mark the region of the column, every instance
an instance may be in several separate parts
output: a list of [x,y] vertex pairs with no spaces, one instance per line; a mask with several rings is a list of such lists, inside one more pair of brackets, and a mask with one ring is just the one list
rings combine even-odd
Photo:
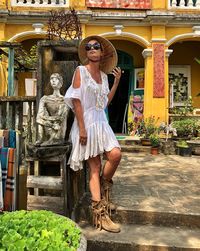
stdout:
[[14,49],[15,48],[11,47],[9,49],[8,55],[9,53],[8,62],[8,96],[13,96],[14,94]]
[[152,49],[144,49],[142,53],[143,56],[145,60],[145,78],[144,95],[144,109],[143,113],[145,118],[150,117],[148,116],[152,115],[152,94],[153,90],[152,89],[153,75],[152,58]]
[[173,96],[171,88],[169,81],[169,57],[173,51],[172,49],[165,49],[165,84],[166,82],[165,87],[165,98],[166,96],[165,101],[166,102],[165,105],[167,110],[166,117],[166,122],[170,121],[169,120],[169,107],[173,106]]
[[162,42],[152,42],[152,49],[146,49],[142,52],[145,59],[145,78],[144,101],[144,117],[146,118],[150,116],[154,116],[159,119],[160,122],[165,121],[163,122],[168,122],[168,97],[169,99],[168,91],[169,93],[168,84],[168,66],[166,67],[168,64],[168,60],[166,60],[165,55],[165,44]]
[[167,104],[166,100],[168,99],[167,91],[169,89],[165,87],[168,85],[168,81],[166,81],[165,72],[165,47],[164,43],[160,42],[154,42],[152,43],[153,53],[153,94],[152,107],[155,116],[160,118],[160,122],[164,121],[167,122],[167,116],[168,112],[167,108]]

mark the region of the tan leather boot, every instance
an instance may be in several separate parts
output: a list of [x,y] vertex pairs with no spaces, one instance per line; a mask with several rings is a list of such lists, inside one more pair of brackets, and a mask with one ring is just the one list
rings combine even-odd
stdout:
[[96,228],[103,229],[109,232],[113,232],[116,233],[120,232],[120,229],[118,225],[113,222],[110,218],[106,209],[106,207],[104,201],[92,201],[92,206],[93,220],[93,224]]
[[117,207],[116,206],[113,202],[111,202],[110,198],[112,186],[113,186],[113,181],[111,180],[109,181],[105,179],[102,176],[100,181],[101,185],[101,194],[102,198],[107,204],[107,208],[110,213],[111,213],[112,210],[116,210]]

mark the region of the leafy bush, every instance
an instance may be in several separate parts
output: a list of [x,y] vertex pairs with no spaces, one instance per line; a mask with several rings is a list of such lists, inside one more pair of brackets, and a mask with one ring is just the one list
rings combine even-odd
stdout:
[[176,145],[178,147],[184,148],[188,148],[189,147],[188,143],[184,140],[179,140]]
[[151,134],[149,138],[150,138],[150,140],[152,147],[158,147],[160,144],[160,139],[158,135],[156,134]]
[[155,116],[151,116],[147,118],[141,120],[139,125],[138,130],[139,135],[143,136],[145,138],[149,138],[151,134],[159,133],[160,129],[161,128],[157,126],[157,125],[159,118],[155,118]]
[[169,108],[169,112],[172,114],[178,115],[185,116],[192,114],[194,110],[194,108],[192,104],[193,103],[192,98],[190,95],[189,98],[185,101],[184,102],[183,106],[174,106],[173,108]]
[[50,211],[40,210],[42,211],[28,211],[20,210],[22,211],[7,212],[3,213],[0,217],[0,250],[3,251],[25,251],[23,250],[29,251],[29,250],[33,251],[37,250],[42,251],[42,250],[55,251],[75,251],[79,247],[80,237],[80,229],[76,227],[75,223],[69,219],[59,215],[55,214]]
[[199,120],[193,119],[183,119],[179,120],[172,122],[172,127],[175,128],[177,132],[177,136],[181,137],[196,136],[198,129],[199,131],[200,125],[198,121]]

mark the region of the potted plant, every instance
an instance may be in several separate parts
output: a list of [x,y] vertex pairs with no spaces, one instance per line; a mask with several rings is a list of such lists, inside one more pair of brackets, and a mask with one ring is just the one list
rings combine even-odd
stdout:
[[184,119],[185,118],[178,120],[172,122],[172,127],[176,129],[178,139],[179,138],[184,138],[188,139],[192,137],[197,135],[199,128],[199,123],[197,119],[188,118]]
[[159,133],[159,126],[158,128],[157,123],[159,118],[156,119],[155,116],[151,116],[149,117],[141,120],[139,125],[138,128],[138,132],[141,137],[141,141],[142,145],[151,145],[150,136],[151,135],[157,133]]
[[85,239],[81,232],[80,228],[70,219],[60,215],[58,215],[50,211],[41,210],[37,210],[29,211],[22,210],[18,211],[1,213],[0,218],[0,250],[20,250],[24,251],[45,250],[55,250],[82,251],[86,251],[87,244]]
[[150,138],[151,146],[151,154],[156,155],[159,153],[160,138],[159,137],[157,134],[151,134],[149,138]]
[[192,149],[185,140],[179,140],[176,145],[177,147],[177,154],[181,156],[191,156],[192,152]]

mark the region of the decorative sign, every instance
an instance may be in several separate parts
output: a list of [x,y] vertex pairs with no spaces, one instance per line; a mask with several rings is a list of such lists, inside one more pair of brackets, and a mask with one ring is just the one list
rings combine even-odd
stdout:
[[129,99],[128,114],[128,133],[131,135],[135,135],[136,132],[139,124],[140,122],[143,117],[143,110],[144,106],[143,95],[130,95]]
[[86,0],[86,3],[87,7],[104,8],[120,8],[137,9],[151,9],[151,0]]
[[153,93],[153,97],[156,98],[163,98],[164,96],[164,89],[165,91],[164,84],[165,79],[164,72],[164,44],[153,44],[153,51],[154,73]]

